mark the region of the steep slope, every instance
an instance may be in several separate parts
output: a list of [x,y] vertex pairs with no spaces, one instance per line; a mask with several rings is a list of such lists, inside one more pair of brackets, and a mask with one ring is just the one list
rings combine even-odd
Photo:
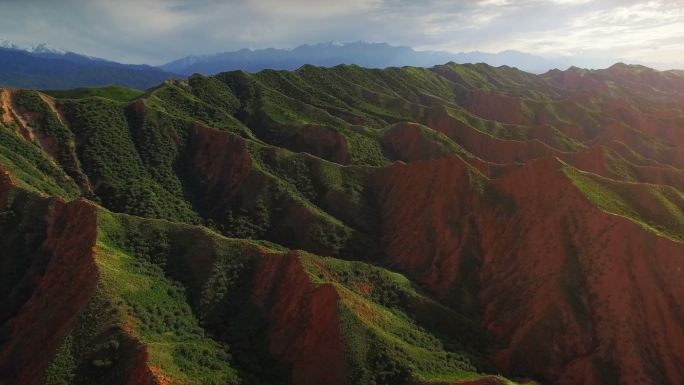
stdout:
[[[477,372],[491,369],[480,352],[484,345],[472,336],[481,333],[477,325],[419,293],[405,277],[362,263],[350,263],[247,241],[224,238],[204,228],[111,213],[83,200],[66,203],[58,199],[42,197],[14,186],[9,175],[3,172],[3,226],[15,231],[3,242],[3,271],[19,273],[5,278],[3,292],[3,342],[0,354],[0,380],[16,384],[104,383],[131,384],[178,383],[247,383],[340,384],[391,383],[418,380],[491,378]],[[505,380],[491,377],[495,384]],[[432,333],[420,325],[432,326]]]
[[[619,207],[597,202],[611,197],[585,181],[580,172],[558,161],[538,160],[493,182],[486,181],[456,157],[439,161],[394,167],[377,175],[384,222],[383,239],[389,262],[413,274],[432,289],[440,299],[465,312],[481,310],[483,324],[500,340],[500,350],[491,353],[495,362],[509,373],[523,373],[558,384],[623,382],[638,383],[654,376],[673,383],[681,382],[682,350],[681,303],[683,287],[676,273],[659,270],[666,266],[677,269],[684,245],[677,239],[669,240],[665,231],[648,228],[639,214],[618,212]],[[660,221],[681,227],[682,196],[680,192],[672,202],[652,200],[652,206],[640,213],[653,215],[661,211],[678,216]],[[534,341],[545,341],[545,346],[555,346],[554,352],[539,348]],[[654,298],[664,301],[659,305],[652,304]],[[607,211],[599,213],[593,203]],[[629,189],[615,188],[629,195]],[[668,330],[665,338],[659,331]],[[680,229],[670,233],[682,234]]]
[[2,299],[3,307],[0,319],[2,340],[0,352],[0,380],[7,383],[39,384],[42,380],[34,374],[44,372],[60,344],[62,338],[75,323],[78,311],[88,300],[89,293],[93,291],[97,280],[97,273],[94,268],[92,247],[96,236],[94,206],[83,201],[65,202],[57,198],[41,199],[25,192],[12,189],[11,175],[2,169],[3,176],[0,197],[2,201]]
[[[3,308],[0,376],[21,383],[135,383],[190,383],[397,384],[510,383],[501,374],[524,383],[528,378],[551,384],[675,384],[684,381],[684,321],[680,264],[684,251],[684,88],[678,73],[621,65],[597,71],[575,69],[536,76],[509,67],[448,64],[431,68],[302,67],[295,71],[233,72],[164,83],[143,93],[113,88],[49,92],[6,90],[1,91],[0,157],[5,183],[0,193],[6,237],[2,239]],[[29,366],[25,359],[48,334],[44,349]],[[79,284],[60,291],[62,277]],[[66,258],[79,268],[67,268],[58,262]],[[56,322],[35,314],[54,313]]]

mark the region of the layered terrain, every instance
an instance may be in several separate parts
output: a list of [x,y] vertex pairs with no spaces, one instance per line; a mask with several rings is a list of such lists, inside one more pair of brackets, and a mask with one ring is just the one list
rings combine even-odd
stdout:
[[327,69],[304,65],[296,71],[231,72],[166,82],[144,93],[114,87],[49,92],[9,89],[0,91],[0,304],[0,384],[512,384],[678,384],[684,381],[684,77],[678,72],[659,72],[643,67],[619,64],[604,70],[569,69],[535,76],[512,68],[449,64],[428,69],[407,67],[375,70],[346,65]]

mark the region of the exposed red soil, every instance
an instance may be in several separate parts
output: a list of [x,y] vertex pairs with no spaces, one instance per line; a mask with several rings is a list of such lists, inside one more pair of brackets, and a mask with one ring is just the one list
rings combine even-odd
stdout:
[[[455,288],[470,284],[481,310],[478,319],[496,340],[490,358],[505,375],[521,374],[555,384],[605,384],[612,380],[627,384],[684,382],[684,245],[658,236],[621,217],[598,210],[564,175],[561,160],[582,170],[618,180],[624,173],[637,182],[684,187],[684,135],[682,115],[684,77],[618,65],[603,71],[550,71],[544,77],[557,93],[553,109],[527,117],[520,97],[481,90],[459,91],[463,107],[476,116],[500,122],[527,125],[530,140],[504,140],[488,135],[450,116],[445,108],[435,106],[425,116],[426,125],[448,136],[477,157],[466,161],[451,155],[413,123],[400,123],[388,129],[383,140],[395,159],[411,162],[379,169],[370,177],[372,201],[378,203],[381,240],[386,261],[429,289],[441,301],[456,309],[463,308]],[[0,382],[35,384],[92,291],[98,276],[91,257],[95,235],[95,208],[88,203],[53,200],[41,215],[47,230],[36,251],[42,253],[23,279],[31,290],[19,312],[0,325],[0,335],[10,342],[0,344]],[[296,253],[276,254],[262,252],[253,281],[252,302],[269,316],[269,349],[275,357],[292,365],[293,384],[347,384],[349,375],[337,311],[339,297],[333,285],[312,283]],[[254,167],[244,138],[195,123],[190,132],[191,169],[207,211],[223,215],[228,204],[246,202],[273,187],[272,181]],[[322,246],[313,244],[311,233],[318,220],[308,205],[283,197],[266,239],[324,254]],[[348,162],[348,144],[343,136],[327,127],[306,125],[289,138],[285,146],[344,164]],[[131,384],[169,383],[170,379],[148,365],[143,347],[128,376]],[[344,220],[368,210],[348,202],[342,194],[330,191],[323,199],[323,209]],[[205,283],[214,260],[209,243],[195,247],[188,273]],[[644,210],[656,216],[667,216],[662,204],[637,183],[623,187]],[[22,136],[32,141],[31,118],[13,108],[11,91],[3,90],[0,99],[8,112],[3,119],[16,122]],[[563,152],[550,124],[589,147],[576,152]],[[7,204],[12,179],[0,166],[0,208]],[[373,287],[363,282],[352,283],[360,293],[371,293]],[[146,107],[141,100],[129,108],[143,118]],[[368,91],[363,95],[372,103],[383,103],[382,96]],[[473,385],[499,384],[495,378],[464,382]],[[492,179],[474,176],[470,164]],[[396,98],[393,107],[408,102]],[[38,138],[50,152],[50,142]],[[606,81],[620,85],[618,91]]]
[[138,349],[133,357],[128,357],[129,361],[132,365],[128,368],[126,372],[121,374],[122,383],[126,385],[171,385],[172,383],[167,376],[163,375],[157,368],[148,365],[148,354],[146,349],[143,345],[138,345]]
[[446,110],[441,108],[430,110],[427,120],[427,125],[433,129],[443,133],[458,143],[471,153],[487,162],[506,164],[524,162],[546,156],[559,155],[559,151],[536,139],[526,141],[504,140],[493,137],[477,130],[450,116]]
[[607,93],[610,91],[607,85],[603,82],[589,75],[585,70],[575,68],[571,68],[566,71],[563,71],[556,69],[547,72],[544,76],[550,84],[560,88],[576,91],[598,91],[602,93]]
[[[274,195],[273,199],[278,201],[269,203],[277,206],[277,214],[271,217],[270,229],[264,238],[286,246],[325,255],[331,254],[331,250],[310,236],[323,221],[307,204],[286,194],[273,194],[278,189],[276,180],[254,166],[244,139],[236,135],[196,124],[189,139],[193,157],[192,168],[201,204],[211,218],[221,221],[226,219],[226,212],[234,210],[235,206],[253,208],[257,197],[268,199]],[[345,214],[361,212],[363,208],[351,203],[349,197],[339,192],[327,191],[322,198],[338,211],[342,211],[346,204],[351,209]],[[267,148],[264,156],[269,156]]]
[[[453,279],[449,277],[457,272],[454,266],[440,266],[439,261],[448,256],[459,255],[463,246],[461,241],[468,236],[461,233],[459,228],[452,228],[449,224],[459,221],[468,211],[466,197],[471,190],[469,173],[466,165],[458,158],[452,157],[431,161],[418,161],[405,166],[396,164],[383,170],[373,177],[378,185],[383,222],[382,239],[386,251],[394,263],[399,263],[405,271],[409,271],[435,288],[443,282],[448,286]],[[433,200],[440,190],[449,192],[449,199],[440,201]],[[435,188],[423,188],[431,185],[436,181],[444,182],[446,186],[434,186]],[[431,229],[426,229],[426,221],[430,222]],[[406,202],[413,203],[406,206]]]
[[653,143],[645,139],[642,133],[630,129],[622,123],[616,123],[603,128],[601,134],[596,139],[594,145],[596,145],[618,141],[625,145],[630,149],[642,157],[679,168],[684,170],[684,152],[681,151],[681,146],[676,146],[675,143],[671,144],[661,143]]
[[19,135],[25,139],[30,141],[34,141],[34,134],[29,125],[25,111],[20,111],[20,109],[15,102],[16,95],[18,90],[14,89],[0,89],[0,105],[3,109],[4,113],[2,117],[3,123],[7,125],[11,125],[13,124]]
[[[171,385],[175,383],[174,380],[167,376],[158,368],[153,366],[149,366],[149,368],[148,368],[151,373],[157,384],[162,385]],[[146,383],[148,382],[144,382],[139,385],[147,384]],[[145,376],[142,377],[145,378]]]
[[475,380],[467,380],[455,382],[416,382],[412,385],[505,385],[504,382],[494,377],[486,377]]
[[353,288],[359,293],[365,296],[369,296],[372,293],[373,289],[373,285],[371,282],[363,281],[353,281],[352,284]]
[[530,121],[523,113],[520,99],[515,97],[502,94],[497,94],[486,90],[478,89],[469,92],[463,102],[463,106],[470,112],[485,119],[513,124],[524,124]]
[[307,152],[318,157],[341,164],[347,164],[349,160],[348,145],[346,138],[334,128],[320,125],[313,125],[307,124],[294,130],[290,136],[284,141],[283,146],[295,152]]
[[[562,154],[559,158],[577,168],[602,176],[613,179],[619,180],[625,177],[610,169],[608,165],[610,161],[608,157],[612,155],[615,157],[622,158],[618,153],[604,146],[594,146],[578,152]],[[646,166],[633,164],[623,158],[618,160],[626,172],[636,181],[653,184],[671,186],[677,188],[684,186],[684,171],[666,165],[652,166]]]
[[336,289],[330,284],[314,285],[304,270],[295,251],[284,255],[269,255],[264,257],[259,264],[255,276],[255,284],[252,295],[252,301],[267,312],[272,323],[269,329],[271,353],[276,357],[292,364],[292,380],[294,385],[341,384],[348,384],[350,373],[346,358],[344,345],[340,333],[340,326],[337,312],[339,299]]
[[48,107],[62,124],[65,124],[65,120],[55,101],[55,99],[45,94],[41,93],[39,93],[39,97],[45,102]]
[[428,137],[418,124],[412,123],[398,123],[389,128],[385,133],[383,137],[383,145],[392,153],[394,158],[408,162],[419,160],[432,159],[447,156],[451,153],[434,140]]
[[684,381],[684,287],[681,266],[684,245],[650,234],[626,219],[599,211],[564,176],[557,161],[550,159],[535,161],[487,184],[500,193],[493,200],[475,191],[463,162],[458,157],[393,166],[376,176],[383,220],[383,242],[391,262],[429,287],[441,300],[458,307],[449,290],[460,281],[459,269],[465,258],[475,258],[479,264],[479,298],[483,308],[482,324],[505,346],[491,357],[504,373],[520,373],[561,384],[602,383],[595,363],[602,361],[614,363],[616,376],[625,383],[640,383],[657,371],[672,384]]
[[[0,211],[7,206],[9,194],[22,196],[20,209],[22,215],[37,216],[29,220],[37,220],[35,233],[26,238],[24,248],[34,259],[15,287],[24,287],[4,299],[19,306],[15,312],[10,314],[11,308],[3,308],[0,312],[0,333],[4,342],[0,345],[0,384],[43,384],[45,371],[67,334],[73,329],[81,313],[94,293],[99,275],[95,260],[95,247],[97,236],[97,207],[91,203],[83,200],[68,202],[55,198],[46,198],[17,189],[12,183],[10,174],[0,168]],[[158,384],[147,366],[147,353],[145,348],[134,341],[126,369],[121,375],[123,385],[147,385]]]
[[194,151],[193,170],[206,194],[208,206],[216,205],[229,200],[250,172],[252,163],[244,139],[229,133],[216,130],[200,124],[195,124],[192,129],[192,144]]
[[[29,293],[16,314],[2,316],[6,321],[0,325],[0,333],[6,338],[0,349],[0,382],[11,384],[40,384],[45,370],[64,338],[74,325],[80,311],[88,301],[95,288],[98,275],[93,256],[93,248],[96,238],[96,207],[84,201],[65,202],[57,199],[51,199],[46,211],[41,213],[45,232],[41,243],[27,245],[37,257],[21,278],[21,285],[29,289],[23,293]],[[0,187],[6,191],[7,185]]]
[[[26,110],[17,105],[15,100],[18,90],[12,89],[0,89],[0,105],[5,112],[2,118],[4,124],[13,124],[19,135],[27,140],[37,142],[53,159],[57,159],[58,150],[55,138],[40,130],[38,122],[44,118],[43,114]],[[64,122],[63,118],[56,105],[54,99],[39,92],[39,96],[52,111],[60,122]]]
[[618,63],[605,70],[594,71],[596,76],[606,80],[611,80],[625,86],[632,91],[647,94],[652,94],[659,91],[664,94],[681,94],[684,89],[684,78],[675,71],[659,72],[646,67],[634,66]]
[[8,89],[2,89],[0,92],[0,106],[3,112],[2,119],[2,124],[11,124],[13,121],[11,103],[11,91]]

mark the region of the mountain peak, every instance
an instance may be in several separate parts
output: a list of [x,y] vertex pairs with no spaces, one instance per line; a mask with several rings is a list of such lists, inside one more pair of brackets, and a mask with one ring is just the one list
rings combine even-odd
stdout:
[[57,54],[62,55],[67,53],[67,51],[57,48],[51,46],[46,43],[41,43],[30,48],[29,51],[33,53],[42,54]]
[[13,42],[5,39],[0,39],[0,48],[10,49],[17,50],[22,50],[22,48]]
[[63,55],[67,53],[67,51],[57,48],[51,46],[46,43],[41,43],[36,45],[30,46],[23,46],[15,43],[15,42],[5,39],[0,39],[0,48],[2,48],[20,51],[37,54],[50,54]]

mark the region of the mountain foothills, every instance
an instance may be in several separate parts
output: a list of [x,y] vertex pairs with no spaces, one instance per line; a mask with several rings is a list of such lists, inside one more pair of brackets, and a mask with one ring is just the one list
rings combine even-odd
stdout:
[[589,71],[575,68],[535,76],[512,68],[449,64],[428,69],[408,67],[377,70],[345,65],[327,69],[307,65],[295,71],[230,72],[166,82],[144,93],[116,87],[45,92],[2,89],[0,142],[0,384],[403,384],[420,385],[601,384],[684,384],[684,74],[618,64],[604,70]]

